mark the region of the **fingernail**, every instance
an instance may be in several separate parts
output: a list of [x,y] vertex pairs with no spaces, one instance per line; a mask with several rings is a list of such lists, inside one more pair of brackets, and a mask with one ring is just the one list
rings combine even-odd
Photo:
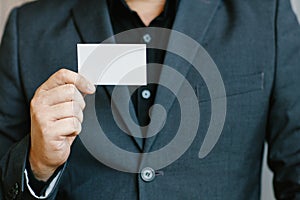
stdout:
[[88,83],[87,87],[88,91],[94,93],[96,89],[95,86],[89,83]]

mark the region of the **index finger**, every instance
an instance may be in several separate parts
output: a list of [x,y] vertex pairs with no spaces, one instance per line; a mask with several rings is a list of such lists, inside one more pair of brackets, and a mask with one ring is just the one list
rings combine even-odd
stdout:
[[45,83],[41,85],[40,90],[44,90],[47,91],[62,85],[67,84],[74,84],[78,90],[85,94],[91,94],[95,92],[95,86],[85,78],[81,75],[77,73],[70,70],[65,69],[61,69],[52,75]]

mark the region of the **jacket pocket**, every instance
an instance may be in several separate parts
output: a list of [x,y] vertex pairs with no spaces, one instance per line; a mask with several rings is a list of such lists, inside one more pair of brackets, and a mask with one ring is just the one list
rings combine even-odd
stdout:
[[[230,79],[223,80],[224,82],[225,89],[226,93],[226,96],[216,96],[215,99],[234,96],[262,90],[264,89],[264,72],[260,72],[260,73],[251,74],[238,76],[236,77],[230,77]],[[199,102],[203,102],[210,101],[211,99],[206,85],[197,85],[196,88],[196,95],[198,96]]]

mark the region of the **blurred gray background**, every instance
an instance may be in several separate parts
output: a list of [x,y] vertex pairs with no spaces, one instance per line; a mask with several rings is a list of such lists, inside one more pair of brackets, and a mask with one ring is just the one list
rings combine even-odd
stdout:
[[[262,192],[261,199],[264,200],[273,200],[275,199],[273,194],[272,183],[272,177],[273,177],[272,173],[267,166],[266,161],[266,157],[267,153],[265,150],[264,157],[263,169],[262,182]],[[33,1],[31,0],[0,0],[0,37],[2,37],[3,29],[4,26],[8,15],[11,9],[12,8],[26,2]],[[291,0],[292,6],[295,13],[298,13],[297,17],[300,25],[300,0]],[[266,148],[264,149],[267,149],[267,145]]]

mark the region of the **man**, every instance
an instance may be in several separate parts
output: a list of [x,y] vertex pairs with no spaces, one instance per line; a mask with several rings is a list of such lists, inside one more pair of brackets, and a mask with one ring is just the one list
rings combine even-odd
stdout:
[[[275,195],[279,199],[300,199],[300,158],[299,131],[300,103],[299,80],[300,30],[288,0],[221,1],[187,0],[176,1],[152,0],[135,1],[75,0],[45,0],[32,3],[12,11],[3,38],[0,51],[0,90],[1,194],[3,199],[153,199],[260,199],[261,160],[265,139],[269,144],[269,164],[275,175],[274,180]],[[199,159],[198,154],[210,120],[210,100],[207,96],[204,82],[188,64],[168,52],[149,50],[147,56],[148,63],[165,63],[185,74],[185,78],[190,82],[197,95],[201,109],[201,120],[196,138],[187,151],[177,160],[168,166],[155,172],[154,180],[149,181],[139,173],[127,173],[113,169],[99,162],[87,151],[79,138],[85,104],[83,96],[95,93],[95,87],[86,79],[77,73],[76,43],[99,43],[115,34],[128,30],[146,26],[171,28],[185,34],[204,46],[218,67],[225,85],[227,102],[227,112],[225,124],[220,139],[211,153],[203,159]],[[169,109],[165,126],[155,139],[137,140],[117,129],[111,114],[109,86],[98,86],[95,94],[99,100],[96,106],[99,121],[104,120],[111,140],[118,145],[135,152],[154,151],[171,141],[177,128],[173,126],[181,119],[176,100]],[[138,89],[131,97],[139,123],[143,127],[150,122],[148,111],[156,99],[171,99],[171,94],[154,84],[149,84]],[[160,38],[143,32],[130,39],[135,43],[152,43]],[[147,142],[152,140],[151,148],[146,150]],[[146,90],[148,95],[140,95]]]

